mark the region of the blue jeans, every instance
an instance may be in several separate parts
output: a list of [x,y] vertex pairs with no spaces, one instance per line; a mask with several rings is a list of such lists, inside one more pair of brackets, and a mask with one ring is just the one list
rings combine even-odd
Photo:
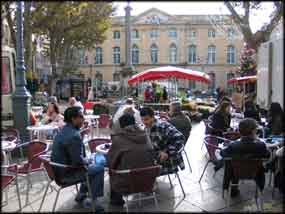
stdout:
[[[104,166],[92,164],[91,163],[88,167],[88,171],[89,179],[91,187],[93,200],[97,198],[98,197],[102,197],[104,194]],[[79,192],[83,194],[88,192],[87,184],[86,182],[82,182],[80,188]]]

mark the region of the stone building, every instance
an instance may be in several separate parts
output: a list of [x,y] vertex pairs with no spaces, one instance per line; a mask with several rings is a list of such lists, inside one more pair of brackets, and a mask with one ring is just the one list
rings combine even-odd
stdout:
[[[214,89],[221,85],[227,89],[226,79],[232,78],[239,65],[240,52],[243,45],[243,39],[241,34],[230,19],[230,16],[186,15],[171,15],[156,8],[152,8],[136,16],[131,16],[131,47],[132,63],[138,73],[150,68],[169,65],[187,68],[204,72],[210,75],[213,80],[211,84],[207,86],[193,81],[183,80],[179,81],[179,87],[183,88],[204,89]],[[112,26],[107,32],[107,38],[104,43],[99,45],[94,49],[90,49],[82,52],[80,59],[80,73],[89,78],[101,75],[104,82],[119,81],[120,76],[119,73],[125,62],[125,16],[112,17]],[[217,20],[224,20],[222,24],[217,24]]]

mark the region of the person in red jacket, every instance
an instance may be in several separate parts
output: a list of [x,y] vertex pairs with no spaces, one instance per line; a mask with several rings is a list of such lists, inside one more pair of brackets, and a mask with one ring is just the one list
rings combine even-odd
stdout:
[[35,125],[37,122],[37,120],[35,115],[31,110],[30,115],[30,123],[31,125]]

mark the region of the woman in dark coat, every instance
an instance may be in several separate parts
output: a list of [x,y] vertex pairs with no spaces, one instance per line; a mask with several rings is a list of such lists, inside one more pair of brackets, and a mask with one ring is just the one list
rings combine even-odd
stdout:
[[254,102],[250,100],[246,102],[245,105],[244,117],[247,118],[252,118],[256,120],[258,122],[260,122],[260,116],[258,111],[254,103],[252,103]]
[[[151,145],[148,143],[147,138],[145,131],[141,129],[135,125],[135,119],[133,115],[128,113],[124,113],[119,119],[121,131],[115,134],[111,135],[112,143],[111,147],[107,155],[107,164],[110,169],[121,170],[131,169],[152,166],[154,165],[154,160]],[[116,205],[123,205],[122,193],[126,191],[128,186],[127,181],[124,177],[110,174],[111,200],[111,204]]]
[[276,102],[272,102],[270,108],[268,115],[268,124],[269,134],[272,135],[280,135],[284,133],[284,128],[283,124],[284,118],[284,113],[280,104]]

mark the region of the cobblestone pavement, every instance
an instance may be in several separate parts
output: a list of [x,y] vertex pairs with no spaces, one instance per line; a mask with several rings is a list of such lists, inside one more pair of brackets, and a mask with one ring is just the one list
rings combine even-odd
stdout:
[[[250,181],[245,181],[240,184],[241,195],[236,198],[231,199],[230,206],[226,208],[226,200],[222,196],[222,187],[223,169],[219,170],[213,178],[214,171],[213,166],[209,165],[200,184],[198,181],[203,168],[207,160],[205,147],[201,148],[205,127],[203,122],[193,125],[191,135],[185,148],[191,163],[192,173],[190,171],[187,164],[184,171],[179,172],[186,195],[184,199],[177,177],[172,176],[174,188],[170,188],[169,182],[167,177],[160,177],[158,180],[158,187],[156,190],[158,201],[158,207],[156,207],[152,199],[143,201],[139,207],[139,203],[131,203],[128,211],[141,212],[153,211],[166,212],[243,212],[258,211],[254,200],[255,184]],[[20,178],[20,193],[23,206],[22,212],[37,212],[39,208],[41,200],[43,196],[45,187],[47,183],[47,179],[42,172],[32,174],[31,178],[33,183],[30,193],[30,203],[25,205],[26,181],[24,178]],[[85,209],[74,201],[76,191],[76,187],[68,187],[61,191],[57,204],[56,211],[73,212],[87,212],[91,210]],[[272,196],[272,187],[268,185],[268,176],[267,181],[263,196],[265,212],[283,212],[282,196],[277,189],[273,199]],[[105,195],[99,200],[107,212],[126,212],[125,208],[116,207],[109,205],[109,178],[105,175]],[[8,193],[8,204],[1,207],[3,212],[14,212],[18,210],[18,203],[16,195],[15,187],[10,187]],[[43,212],[51,212],[56,195],[56,191],[49,190],[42,209]],[[2,204],[4,204],[5,195],[2,191]]]

